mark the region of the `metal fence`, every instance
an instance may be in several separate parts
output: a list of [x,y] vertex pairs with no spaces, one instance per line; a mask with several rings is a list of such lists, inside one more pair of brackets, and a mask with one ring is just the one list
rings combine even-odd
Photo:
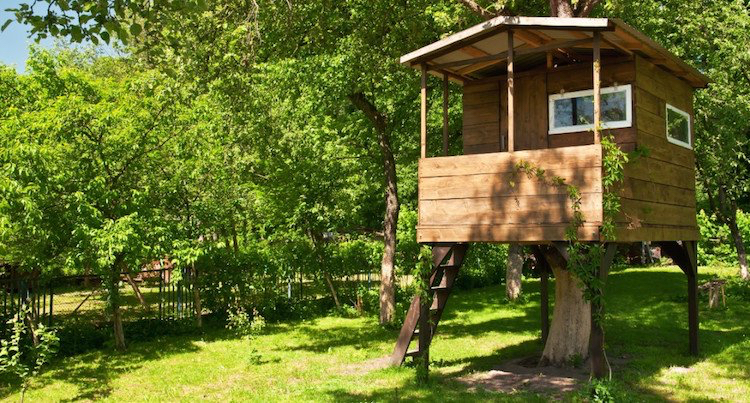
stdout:
[[[0,287],[2,307],[0,311],[4,317],[12,316],[24,303],[30,307],[34,319],[40,323],[55,324],[81,320],[97,322],[106,321],[107,292],[100,277],[92,275],[63,276],[46,279],[31,275],[0,278]],[[143,319],[171,320],[192,318],[195,314],[192,278],[188,270],[181,270],[181,276],[177,276],[177,269],[143,270],[133,275],[122,273],[119,288],[122,316],[124,321]]]

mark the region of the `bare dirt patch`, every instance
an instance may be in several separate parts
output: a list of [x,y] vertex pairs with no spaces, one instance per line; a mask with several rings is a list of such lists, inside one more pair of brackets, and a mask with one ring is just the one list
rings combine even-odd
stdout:
[[489,371],[475,373],[458,378],[459,381],[465,384],[471,389],[481,388],[492,391],[511,393],[522,390],[540,393],[551,393],[555,394],[573,391],[579,388],[581,384],[589,379],[589,367],[585,364],[578,368],[571,367],[537,366],[539,357],[529,357],[507,361]]

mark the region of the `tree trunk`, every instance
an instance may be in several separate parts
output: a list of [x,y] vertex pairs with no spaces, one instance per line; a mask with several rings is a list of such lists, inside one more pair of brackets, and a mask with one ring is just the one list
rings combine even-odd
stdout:
[[112,321],[114,333],[115,345],[116,349],[122,351],[126,349],[125,337],[122,323],[122,319],[120,307],[120,302],[119,283],[122,270],[124,267],[124,255],[121,254],[116,256],[115,261],[111,268],[107,281],[108,294],[108,302],[112,317]]
[[192,288],[193,286],[194,305],[196,321],[196,326],[201,329],[202,325],[202,311],[201,300],[198,281],[198,275],[194,262],[192,265],[192,277],[193,281]]
[[584,360],[588,357],[589,341],[591,326],[591,305],[585,300],[579,282],[566,267],[565,259],[556,251],[546,249],[544,254],[554,274],[555,282],[555,302],[552,321],[540,364],[561,366],[567,364],[576,359]]
[[117,350],[123,351],[126,349],[125,338],[122,321],[121,312],[119,304],[113,308],[113,324],[114,330],[115,346]]
[[384,218],[384,248],[381,266],[380,301],[380,324],[389,323],[394,320],[395,306],[395,260],[399,206],[397,185],[396,164],[390,142],[390,136],[386,117],[378,111],[374,104],[370,102],[363,93],[356,93],[349,96],[350,101],[365,114],[374,125],[382,155],[385,184],[385,202],[386,208]]
[[341,309],[341,305],[338,298],[337,292],[333,283],[333,281],[329,273],[325,272],[324,277],[329,287],[332,296],[336,305],[337,309]]
[[739,230],[736,219],[736,208],[730,218],[729,216],[728,223],[729,229],[734,242],[740,268],[740,275],[741,279],[746,281],[750,280],[750,273],[748,269],[747,255],[741,232]]
[[508,259],[506,269],[506,296],[508,300],[514,301],[521,295],[521,282],[523,263],[522,247],[518,244],[510,244],[508,250]]
[[131,275],[131,274],[126,272],[125,277],[127,281],[133,290],[140,304],[144,310],[149,310],[149,307],[145,300],[145,299],[138,286]]
[[747,254],[744,245],[744,241],[737,225],[737,205],[735,200],[728,197],[724,186],[718,186],[718,207],[720,217],[729,228],[734,243],[738,258],[738,262],[740,267],[740,278],[746,281],[750,281],[750,273],[748,269]]

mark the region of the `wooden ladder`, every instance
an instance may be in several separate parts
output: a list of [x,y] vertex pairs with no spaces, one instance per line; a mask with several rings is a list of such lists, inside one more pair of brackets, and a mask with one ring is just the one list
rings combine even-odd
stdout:
[[[427,310],[428,301],[423,305],[419,295],[413,298],[391,357],[391,365],[398,366],[402,364],[407,356],[412,357],[421,357],[427,351],[434,335],[461,266],[468,248],[468,244],[452,244],[432,246],[432,258],[433,268],[430,275],[429,284],[433,293],[431,304]],[[418,338],[417,347],[413,349],[408,349],[414,338]],[[424,334],[422,327],[429,328]],[[423,311],[426,315],[422,315]]]

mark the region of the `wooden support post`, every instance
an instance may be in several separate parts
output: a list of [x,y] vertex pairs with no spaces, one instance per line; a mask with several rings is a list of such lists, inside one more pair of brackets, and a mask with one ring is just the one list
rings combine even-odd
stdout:
[[420,132],[421,158],[426,158],[427,136],[427,68],[427,64],[421,64],[421,100],[420,123]]
[[508,129],[507,152],[514,152],[514,138],[515,134],[514,117],[514,44],[513,31],[509,30],[507,34],[508,39],[507,76],[507,107],[508,111],[507,115],[508,123]]
[[687,253],[689,267],[687,267],[686,273],[688,281],[688,304],[689,326],[689,342],[691,355],[697,356],[699,354],[698,339],[699,324],[698,309],[698,296],[697,273],[697,242],[693,241],[683,241],[683,247]]
[[448,115],[449,101],[449,78],[447,74],[444,74],[443,79],[443,155],[446,156],[448,155],[449,141],[449,119]]
[[681,245],[677,241],[659,242],[663,254],[671,258],[682,270],[687,275],[688,301],[689,352],[693,355],[698,355],[699,351],[698,341],[699,323],[698,300],[697,271],[697,243],[694,241],[683,241]]
[[607,243],[604,248],[604,253],[598,271],[599,284],[601,284],[601,288],[594,290],[596,297],[591,302],[591,328],[589,340],[589,353],[591,365],[591,374],[593,378],[603,378],[610,374],[610,367],[605,355],[604,346],[604,331],[602,323],[604,312],[604,307],[602,303],[603,293],[603,287],[613,261],[617,250],[617,245],[614,243]]
[[551,52],[547,52],[546,55],[546,66],[548,70],[552,70],[554,66],[554,60],[553,53]]
[[595,144],[599,144],[601,141],[600,125],[601,113],[601,82],[600,78],[601,62],[601,56],[600,52],[601,44],[601,33],[597,32],[594,32],[593,37],[593,95],[594,99],[593,99],[594,141]]

